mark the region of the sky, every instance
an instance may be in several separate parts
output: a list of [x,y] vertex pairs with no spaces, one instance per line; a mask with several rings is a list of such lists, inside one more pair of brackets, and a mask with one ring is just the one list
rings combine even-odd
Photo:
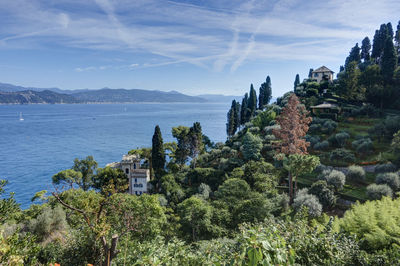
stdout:
[[191,95],[208,94],[242,95],[249,90],[251,82],[257,90],[268,74],[272,81],[273,96],[277,97],[292,89],[296,73],[302,79],[306,77],[310,68],[317,68],[324,65],[336,72],[343,63],[352,46],[367,36],[372,40],[375,30],[383,23],[392,22],[394,29],[400,18],[400,0],[261,0],[247,1],[225,0],[42,0],[0,0],[0,82],[42,88],[57,87],[63,89],[98,89],[103,87],[170,91],[174,90]]

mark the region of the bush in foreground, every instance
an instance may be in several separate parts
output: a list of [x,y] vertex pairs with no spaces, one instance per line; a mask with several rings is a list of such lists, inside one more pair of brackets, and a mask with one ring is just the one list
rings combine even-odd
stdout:
[[379,184],[386,184],[394,191],[395,191],[399,190],[400,186],[400,178],[398,174],[396,173],[380,173],[382,174],[378,174],[376,178],[376,183]]
[[393,193],[391,188],[388,185],[384,184],[372,184],[367,187],[367,192],[366,192],[369,199],[374,200],[379,200],[383,197],[385,196],[388,197],[392,197]]
[[322,206],[319,201],[317,197],[315,195],[309,194],[307,189],[301,189],[303,190],[299,190],[294,200],[293,204],[293,208],[298,212],[304,207],[306,207],[308,211],[309,216],[312,217],[317,217],[321,215],[322,210]]

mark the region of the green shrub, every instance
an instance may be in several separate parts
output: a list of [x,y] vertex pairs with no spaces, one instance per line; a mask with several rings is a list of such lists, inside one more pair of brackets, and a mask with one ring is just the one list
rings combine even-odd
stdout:
[[333,167],[331,166],[329,166],[321,164],[319,165],[315,168],[314,172],[319,174],[322,173],[322,172],[327,170],[332,171],[333,169]]
[[343,162],[352,163],[355,161],[355,157],[354,154],[347,150],[342,148],[338,149],[333,150],[330,155],[330,160],[333,161],[339,161]]
[[324,180],[326,181],[328,185],[333,186],[336,191],[338,191],[342,189],[345,183],[346,179],[346,178],[343,172],[336,170],[330,170],[332,171],[326,170],[328,171],[324,171],[319,175],[319,179]]
[[400,187],[400,178],[398,174],[396,173],[380,173],[382,174],[378,174],[376,178],[376,183],[379,184],[386,184],[394,191],[398,191]]
[[366,250],[375,252],[378,250],[390,249],[392,247],[398,249],[400,230],[400,199],[393,200],[389,197],[385,197],[381,200],[373,201],[368,201],[362,204],[358,203],[354,204],[350,210],[346,211],[343,218],[335,220],[334,227],[337,231],[341,231],[347,234],[356,236],[361,242],[361,247]]
[[394,134],[398,131],[400,130],[400,116],[389,116],[385,119],[384,123],[385,129],[385,134],[387,137],[387,138],[391,139]]
[[322,127],[322,131],[323,133],[330,134],[337,128],[338,124],[334,121],[330,119],[328,119],[323,123]]
[[340,132],[342,133],[337,133],[335,136],[335,138],[340,147],[344,147],[345,146],[347,141],[350,137],[350,135],[349,134],[345,132]]
[[319,124],[311,124],[309,128],[309,132],[312,133],[319,133],[321,130],[322,126]]
[[322,210],[322,206],[315,195],[309,194],[307,189],[303,189],[298,191],[296,196],[293,202],[293,208],[298,212],[304,207],[306,207],[309,215],[311,217],[317,217],[321,215]]
[[392,189],[386,184],[378,184],[380,185],[374,184],[372,184],[367,187],[367,191],[366,192],[369,199],[374,200],[379,200],[383,197],[385,196],[388,197],[392,197],[393,193]]
[[305,135],[307,136],[305,137],[307,142],[309,142],[311,147],[312,147],[317,143],[320,141],[320,137],[318,136]]
[[397,168],[394,164],[390,163],[386,163],[388,164],[384,164],[378,165],[376,166],[374,171],[376,172],[374,173],[380,173],[391,172],[395,172]]
[[329,142],[325,140],[324,141],[316,143],[313,147],[315,150],[325,150],[329,148]]
[[349,166],[347,170],[348,170],[346,178],[354,182],[364,182],[365,180],[365,171],[361,166],[357,166],[354,165],[350,166]]
[[373,148],[373,144],[370,138],[362,138],[352,142],[352,146],[357,152],[358,153],[363,155],[367,154],[371,152]]
[[317,197],[319,201],[322,205],[325,210],[329,209],[335,205],[336,203],[336,198],[333,191],[329,188],[326,181],[325,180],[321,180],[314,183],[313,183],[308,192],[313,195],[318,196]]

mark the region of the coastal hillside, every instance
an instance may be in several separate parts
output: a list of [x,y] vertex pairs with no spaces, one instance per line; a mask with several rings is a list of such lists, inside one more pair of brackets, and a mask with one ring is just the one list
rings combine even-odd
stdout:
[[128,89],[115,89],[105,88],[97,90],[81,89],[83,90],[64,90],[57,88],[50,88],[46,89],[42,88],[28,87],[18,86],[5,83],[0,83],[0,104],[35,104],[39,103],[46,104],[69,103],[129,103],[152,102],[166,103],[175,102],[189,102],[193,103],[212,102],[228,102],[236,96],[229,96],[213,94],[209,94],[200,96],[189,96],[176,91],[171,91],[167,92],[156,90]]
[[26,91],[6,92],[0,91],[0,104],[49,104],[72,103],[78,103],[81,101],[70,95],[57,93],[49,90],[40,91],[24,90]]
[[204,102],[208,101],[199,97],[190,96],[177,92],[150,91],[148,90],[133,89],[129,90],[125,89],[113,89],[105,88],[98,90],[91,90],[83,92],[76,93],[70,94],[75,98],[83,102],[97,102],[101,103],[108,102],[118,103],[129,102]]

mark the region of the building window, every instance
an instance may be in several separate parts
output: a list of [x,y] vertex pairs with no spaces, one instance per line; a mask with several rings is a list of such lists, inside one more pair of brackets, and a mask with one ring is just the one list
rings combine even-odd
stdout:
[[134,169],[136,169],[136,164],[134,164]]
[[137,183],[137,178],[135,178],[135,183]]
[[314,77],[318,77],[318,73],[314,73]]
[[127,175],[128,173],[129,175],[129,169],[127,167],[125,171]]

